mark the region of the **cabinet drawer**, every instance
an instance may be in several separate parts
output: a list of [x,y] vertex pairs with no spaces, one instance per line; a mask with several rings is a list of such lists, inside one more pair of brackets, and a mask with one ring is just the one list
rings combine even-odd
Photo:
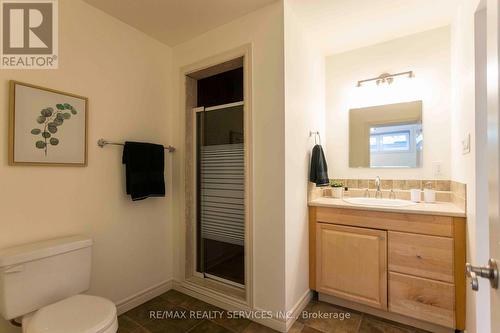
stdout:
[[447,327],[454,328],[455,324],[455,317],[454,310],[455,306],[454,293],[454,285],[448,283],[419,278],[391,272],[389,275],[389,311]]
[[403,273],[452,283],[454,282],[453,261],[453,239],[449,238],[396,232],[389,232],[389,270],[395,272]]

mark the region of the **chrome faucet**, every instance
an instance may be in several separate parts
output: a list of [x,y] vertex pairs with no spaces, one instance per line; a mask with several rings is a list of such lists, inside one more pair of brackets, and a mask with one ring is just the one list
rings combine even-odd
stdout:
[[378,175],[375,179],[375,183],[376,189],[375,198],[379,198],[378,199],[382,198],[381,185],[381,180],[379,176]]

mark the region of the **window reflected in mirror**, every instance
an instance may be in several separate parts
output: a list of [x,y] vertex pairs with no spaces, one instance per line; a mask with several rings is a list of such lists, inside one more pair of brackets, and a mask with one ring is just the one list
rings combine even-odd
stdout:
[[422,166],[423,140],[422,117],[422,101],[402,103],[369,107],[350,110],[349,166],[357,168],[417,168]]

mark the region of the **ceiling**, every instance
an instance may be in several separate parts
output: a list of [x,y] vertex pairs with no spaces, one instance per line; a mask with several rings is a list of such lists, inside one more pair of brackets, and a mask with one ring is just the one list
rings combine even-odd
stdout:
[[175,46],[209,30],[213,29],[276,1],[277,0],[83,0],[93,6],[100,9],[160,41],[170,46]]
[[[382,42],[450,24],[460,2],[456,0],[286,0],[306,29],[310,31],[320,46],[326,54],[338,53]],[[170,46],[174,46],[272,3],[278,0],[83,0],[94,6]]]
[[450,24],[458,8],[460,1],[456,0],[288,0],[293,10],[306,29],[310,31],[318,43],[323,49],[326,54],[338,53],[386,41],[407,35],[444,26]]

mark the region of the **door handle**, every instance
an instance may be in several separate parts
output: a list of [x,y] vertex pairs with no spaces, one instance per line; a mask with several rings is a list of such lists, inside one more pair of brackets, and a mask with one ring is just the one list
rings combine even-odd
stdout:
[[473,291],[479,291],[479,286],[478,277],[485,278],[490,280],[490,284],[492,288],[497,289],[499,282],[499,275],[497,262],[493,259],[489,259],[488,264],[484,266],[474,266],[469,263],[466,263],[466,276],[471,279],[471,287]]

